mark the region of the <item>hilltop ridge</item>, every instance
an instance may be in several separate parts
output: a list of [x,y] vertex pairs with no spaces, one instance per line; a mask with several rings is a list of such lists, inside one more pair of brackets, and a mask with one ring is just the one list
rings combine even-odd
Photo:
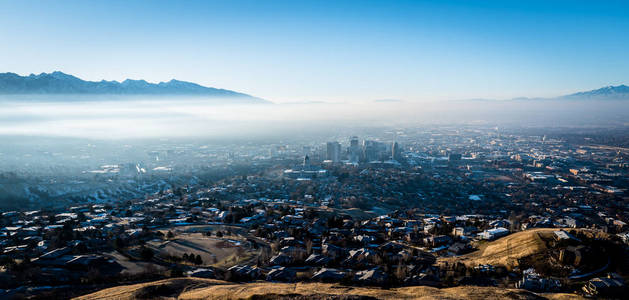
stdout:
[[359,300],[386,299],[546,299],[581,299],[581,297],[572,294],[552,293],[541,296],[525,290],[490,287],[462,286],[442,289],[425,286],[416,286],[385,289],[370,287],[355,287],[326,283],[279,283],[257,282],[241,284],[209,279],[193,278],[174,278],[145,283],[113,287],[75,298],[79,300],[86,299],[136,299],[159,298],[196,299],[345,299]]

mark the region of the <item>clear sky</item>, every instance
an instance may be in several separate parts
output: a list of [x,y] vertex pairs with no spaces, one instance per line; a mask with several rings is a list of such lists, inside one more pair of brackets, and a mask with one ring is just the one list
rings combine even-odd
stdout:
[[89,80],[145,79],[152,82],[166,81],[174,78],[247,93],[278,102],[309,101],[369,101],[380,99],[422,100],[427,99],[502,98],[524,96],[550,96],[629,82],[629,1],[308,1],[0,1],[0,72],[14,72],[22,75],[59,70]]

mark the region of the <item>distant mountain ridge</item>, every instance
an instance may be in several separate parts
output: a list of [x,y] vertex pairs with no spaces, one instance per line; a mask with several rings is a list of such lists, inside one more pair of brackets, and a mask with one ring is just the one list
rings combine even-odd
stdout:
[[623,85],[619,85],[617,86],[608,86],[597,89],[586,91],[579,92],[571,94],[554,97],[544,98],[541,97],[537,98],[530,98],[524,97],[514,98],[510,100],[620,100],[629,99],[629,86]]
[[498,101],[539,101],[552,100],[556,101],[565,100],[629,100],[629,86],[623,84],[616,86],[608,86],[594,90],[578,92],[571,94],[554,97],[519,97],[501,100],[488,98],[479,98],[455,100],[456,101],[476,101],[480,102],[487,101],[491,102]]
[[594,90],[575,93],[561,97],[562,98],[570,98],[603,99],[629,99],[629,86],[623,85],[619,85],[617,86],[609,86]]
[[111,95],[165,95],[188,96],[197,96],[231,98],[238,98],[263,102],[268,102],[250,95],[229,90],[202,86],[198,84],[173,79],[167,82],[151,83],[144,80],[134,80],[128,79],[121,82],[115,81],[86,81],[76,77],[59,71],[50,73],[32,74],[28,76],[23,76],[13,73],[0,73],[0,94],[9,95],[42,94]]

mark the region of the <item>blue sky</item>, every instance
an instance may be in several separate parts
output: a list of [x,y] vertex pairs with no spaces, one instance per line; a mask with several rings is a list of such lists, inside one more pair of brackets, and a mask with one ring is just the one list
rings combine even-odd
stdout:
[[278,102],[313,101],[371,101],[377,99],[403,99],[409,101],[473,98],[506,98],[522,96],[550,96],[629,82],[629,1],[243,1],[0,1],[0,71],[27,74],[59,70],[90,80],[144,79],[154,82],[165,81],[175,78],[248,93]]

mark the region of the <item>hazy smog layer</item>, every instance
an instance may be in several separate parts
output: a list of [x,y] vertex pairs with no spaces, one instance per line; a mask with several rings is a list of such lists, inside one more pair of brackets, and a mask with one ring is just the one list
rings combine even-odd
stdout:
[[629,116],[629,101],[518,100],[502,101],[481,100],[425,102],[380,101],[357,103],[301,103],[291,104],[219,105],[200,100],[179,99],[150,101],[151,99],[134,100],[90,101],[27,101],[5,98],[0,101],[0,135],[33,135],[101,138],[108,139],[142,137],[238,137],[275,135],[303,131],[332,130],[336,126],[401,126],[423,124],[473,124],[519,126],[607,126],[624,125]]

